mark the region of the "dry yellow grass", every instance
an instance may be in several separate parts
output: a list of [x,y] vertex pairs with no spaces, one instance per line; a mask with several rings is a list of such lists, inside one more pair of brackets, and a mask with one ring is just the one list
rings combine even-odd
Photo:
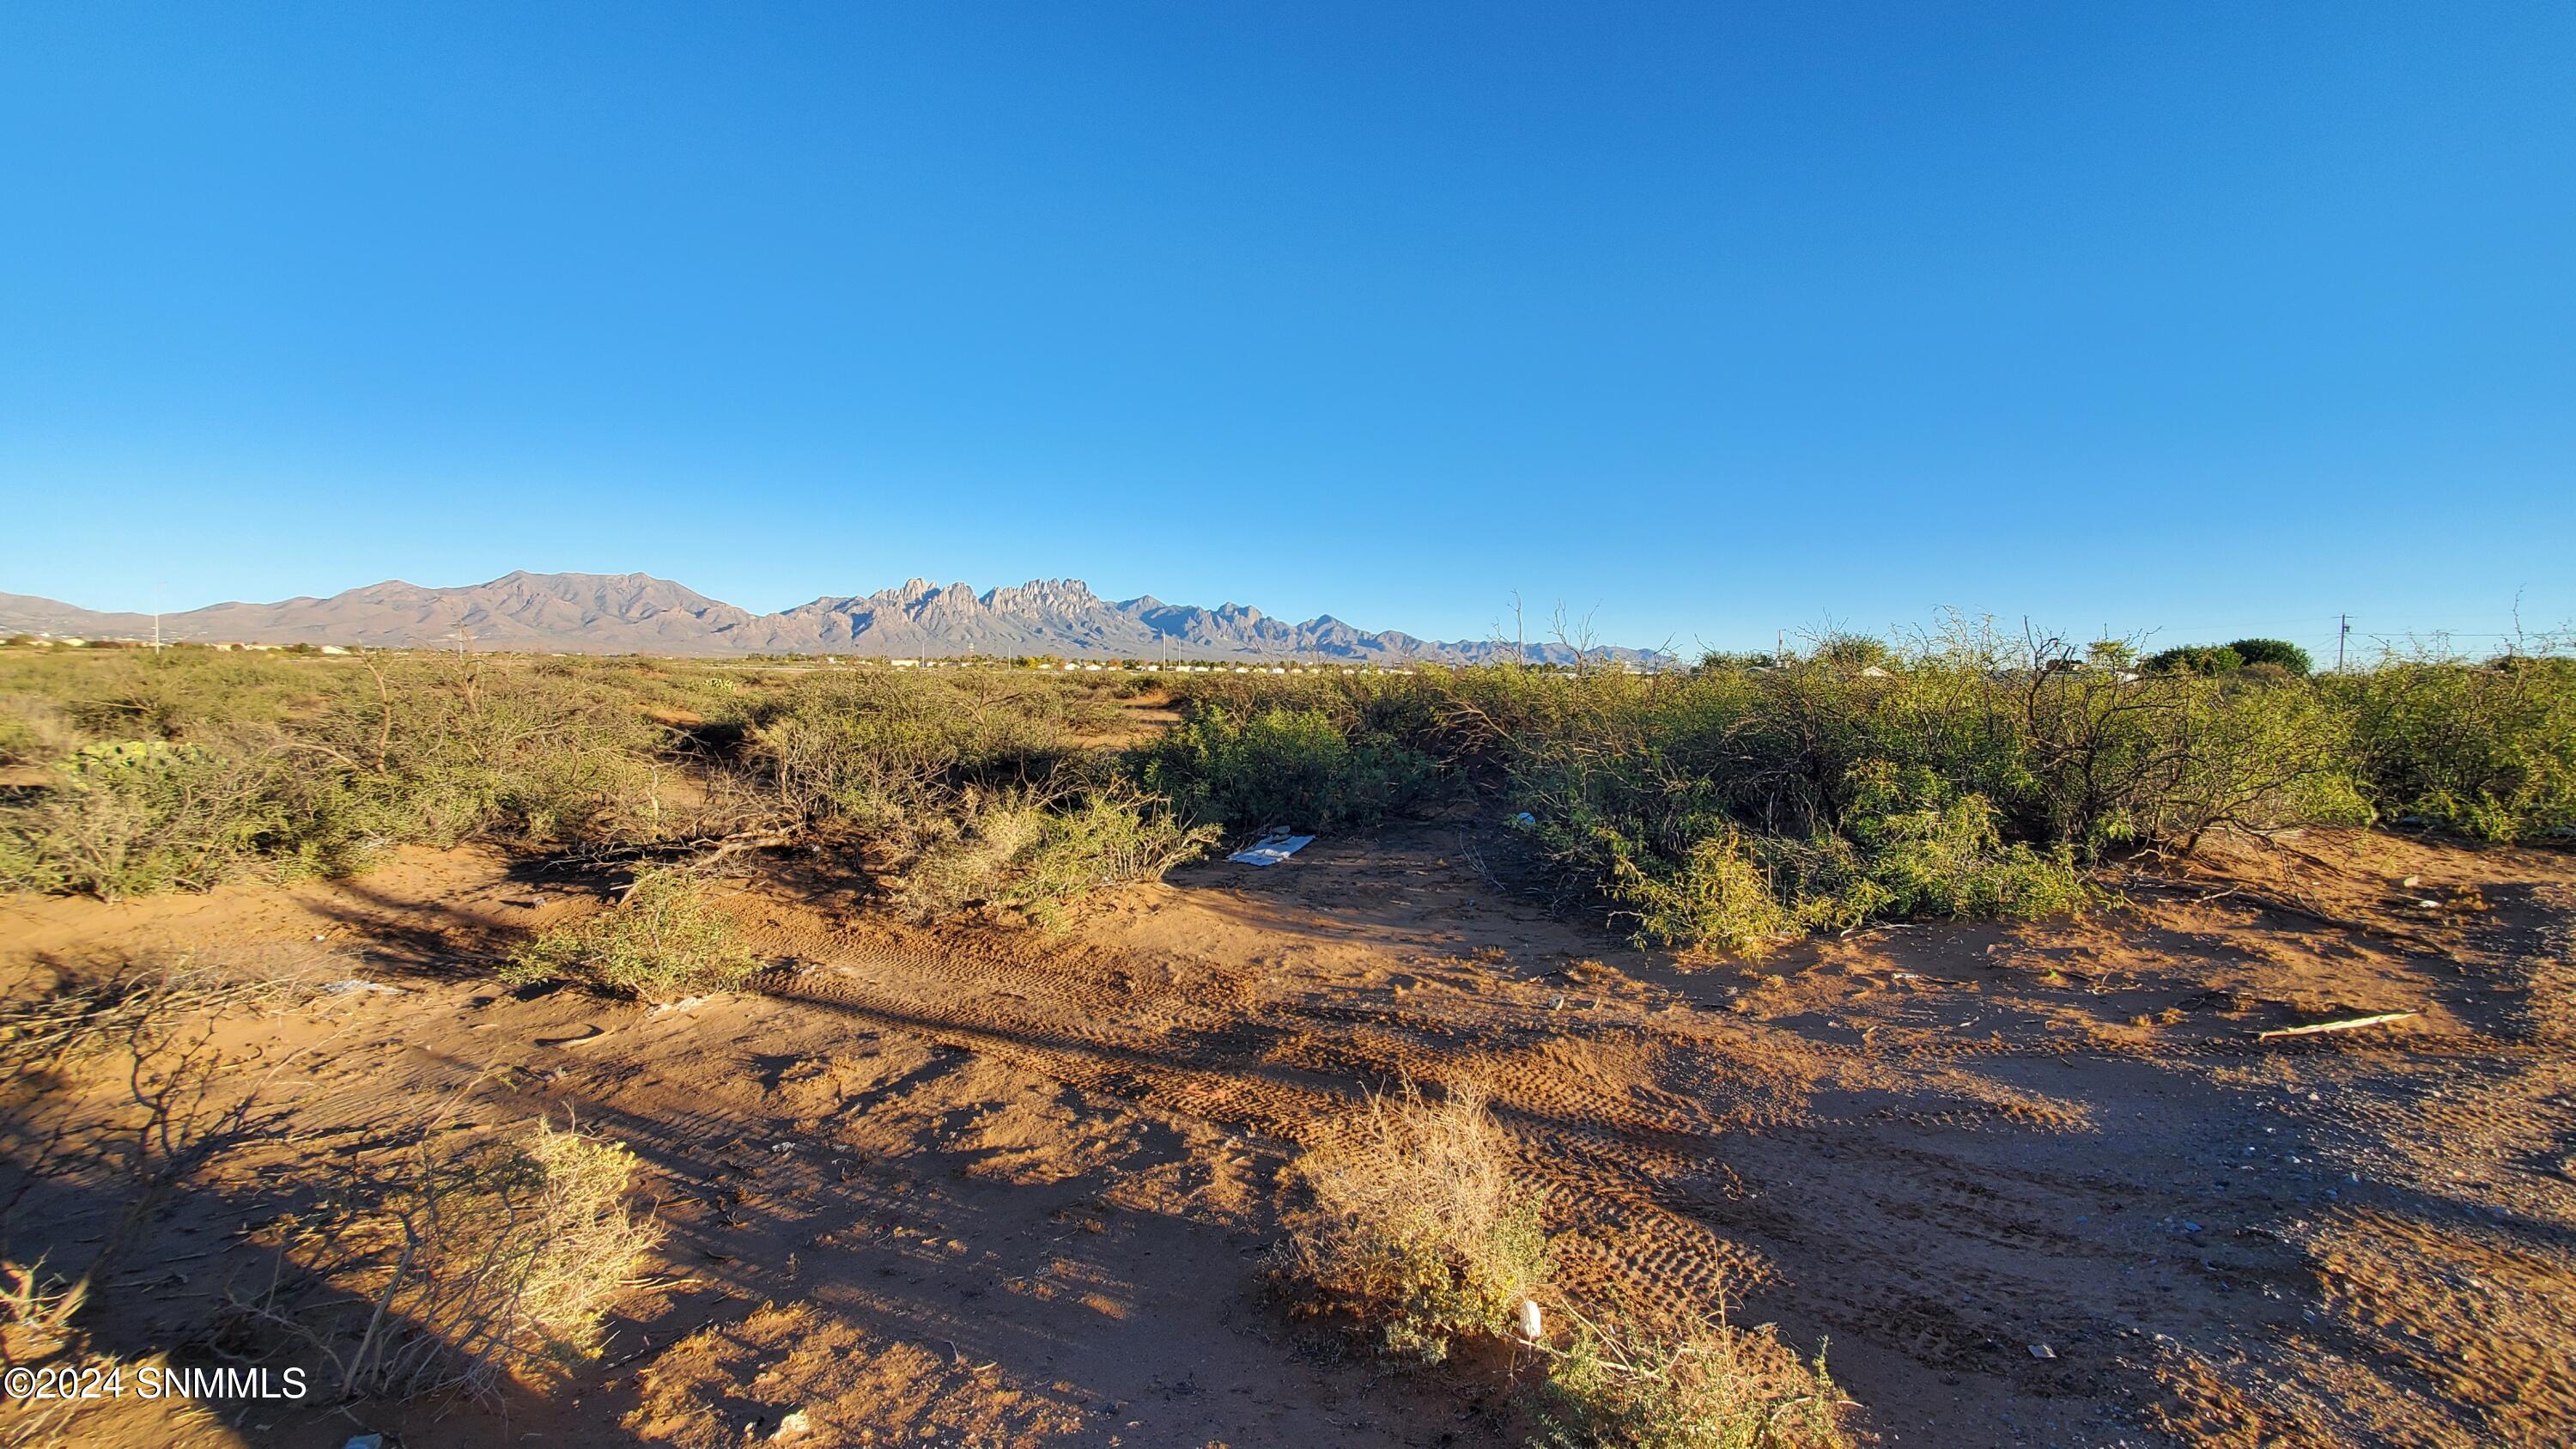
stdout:
[[1390,1352],[1435,1361],[1445,1357],[1452,1339],[1474,1334],[1507,1335],[1519,1305],[1545,1283],[1548,1259],[1538,1192],[1514,1185],[1500,1132],[1476,1091],[1459,1088],[1432,1102],[1410,1083],[1396,1092],[1372,1097],[1333,1139],[1305,1154],[1298,1171],[1313,1195],[1313,1216],[1284,1249],[1284,1270],[1381,1331]]

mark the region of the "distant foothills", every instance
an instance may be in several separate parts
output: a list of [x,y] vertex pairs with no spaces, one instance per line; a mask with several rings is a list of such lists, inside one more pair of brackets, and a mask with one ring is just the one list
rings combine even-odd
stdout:
[[[521,571],[474,586],[429,589],[394,580],[321,598],[301,597],[273,603],[224,603],[157,618],[158,637],[166,642],[461,648],[501,651],[711,656],[844,654],[881,657],[1054,656],[1077,659],[1158,659],[1470,664],[1524,656],[1530,662],[1573,663],[1576,649],[1562,640],[1428,641],[1398,631],[1368,632],[1326,615],[1295,624],[1231,602],[1213,609],[1154,599],[1102,600],[1080,580],[1045,580],[978,593],[965,584],[934,585],[922,579],[864,596],[822,598],[782,612],[759,615],[650,575],[537,574]],[[154,638],[157,620],[150,614],[97,612],[44,598],[0,593],[0,633],[101,640]],[[1594,661],[1652,665],[1665,657],[1653,650],[1598,645],[1585,651]]]

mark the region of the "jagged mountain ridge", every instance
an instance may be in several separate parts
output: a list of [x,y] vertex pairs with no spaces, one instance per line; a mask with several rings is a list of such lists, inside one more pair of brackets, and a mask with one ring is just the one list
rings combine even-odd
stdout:
[[[1328,615],[1295,624],[1231,602],[1216,608],[1169,604],[1149,595],[1123,601],[1102,600],[1080,580],[1052,579],[977,592],[963,582],[937,586],[920,577],[872,594],[821,598],[775,614],[758,615],[650,575],[538,574],[519,571],[480,585],[432,589],[392,580],[323,598],[301,597],[266,604],[228,603],[161,616],[161,638],[180,641],[346,645],[719,656],[770,653],[919,657],[1057,655],[1074,658],[1474,663],[1512,656],[1517,646],[1486,641],[1427,641],[1399,631],[1367,632]],[[47,599],[0,593],[0,631],[129,638],[149,635],[149,615],[97,613]],[[1552,642],[1527,646],[1532,661],[1571,662],[1572,650]],[[1654,662],[1653,652],[1613,647],[1594,654],[1628,662]]]

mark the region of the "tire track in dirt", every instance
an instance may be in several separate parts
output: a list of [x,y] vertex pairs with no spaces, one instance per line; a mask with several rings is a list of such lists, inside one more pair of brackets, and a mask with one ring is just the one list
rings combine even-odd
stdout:
[[[1686,1210],[1713,1172],[1716,1136],[1742,1120],[1656,1082],[1656,1076],[1694,1076],[1669,1064],[1675,1044],[1624,1032],[1600,1043],[1570,1037],[1501,1010],[1473,1010],[1454,1017],[1332,999],[1274,998],[1247,1010],[1245,983],[1219,975],[1177,985],[1096,950],[1044,960],[987,951],[961,957],[872,946],[835,952],[831,963],[770,973],[756,984],[768,995],[846,1013],[878,1029],[910,1032],[1005,1061],[1077,1088],[1305,1148],[1325,1141],[1366,1094],[1407,1080],[1482,1091],[1513,1140],[1518,1166],[1547,1195],[1549,1217],[1562,1229],[1562,1278],[1576,1292],[1683,1315],[1703,1313],[1779,1276],[1762,1256],[1726,1239]],[[1103,1019],[1101,1001],[1119,1000],[1119,1017]],[[1142,982],[1122,998],[1113,988]]]

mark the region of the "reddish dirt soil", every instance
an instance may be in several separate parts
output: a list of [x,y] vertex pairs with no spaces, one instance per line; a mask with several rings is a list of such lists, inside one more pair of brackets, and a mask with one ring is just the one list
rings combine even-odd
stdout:
[[[668,1230],[652,1288],[625,1305],[604,1358],[552,1392],[475,1405],[0,1408],[0,1442],[334,1445],[363,1426],[408,1444],[743,1444],[802,1409],[814,1443],[1262,1445],[1514,1443],[1508,1389],[1485,1370],[1388,1371],[1326,1327],[1291,1322],[1259,1280],[1279,1230],[1282,1168],[1370,1090],[1406,1080],[1483,1088],[1559,1235],[1561,1273],[1578,1293],[1771,1323],[1802,1351],[1820,1344],[1878,1441],[1930,1445],[2567,1444],[2576,1425],[2576,859],[2346,833],[2223,845],[2189,869],[2122,882],[2127,904],[2033,926],[1895,926],[1801,944],[1757,965],[1676,962],[1542,910],[1496,832],[1447,822],[1316,844],[1279,868],[1202,864],[1096,910],[1063,937],[1005,928],[904,931],[869,917],[839,887],[780,866],[732,883],[729,907],[774,969],[759,989],[674,1011],[492,986],[482,969],[528,928],[600,907],[602,888],[493,851],[411,852],[358,881],[142,901],[0,903],[0,969],[23,990],[119,961],[184,953],[399,985],[231,1025],[233,1046],[287,1061],[301,1142],[466,1089],[487,1121],[566,1114],[637,1149]],[[225,1236],[281,1164],[266,1161],[174,1214],[94,1311],[94,1351],[138,1354],[184,1337],[215,1282],[249,1255]],[[2418,1016],[2348,1034],[2260,1041],[2263,1030],[2390,1009]]]

